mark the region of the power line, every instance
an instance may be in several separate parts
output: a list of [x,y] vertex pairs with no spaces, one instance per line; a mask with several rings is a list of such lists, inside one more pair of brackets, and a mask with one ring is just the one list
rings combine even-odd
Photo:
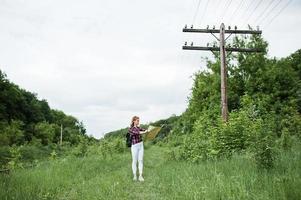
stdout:
[[222,15],[222,20],[221,21],[223,22],[225,15],[226,14],[228,9],[232,2],[232,0],[230,0],[228,4],[227,3],[224,9],[224,11]]
[[245,1],[246,0],[241,0],[238,6],[234,11],[231,16],[231,19],[234,17],[237,12],[242,6]]
[[[223,5],[221,4],[223,3],[219,2],[216,9],[218,13],[220,7]],[[219,0],[217,0],[217,1],[218,1]]]
[[203,0],[199,0],[197,6],[197,8],[194,15],[192,23],[193,25],[198,14],[199,8],[202,1]]
[[251,1],[249,5],[247,6],[246,11],[247,13],[248,11],[252,6],[254,1]]
[[293,0],[289,0],[279,11],[279,12],[275,15],[274,16],[265,27],[266,28],[281,14],[288,6],[292,1]]
[[256,10],[262,2],[264,0],[260,0],[254,8],[252,12],[250,13],[246,19],[249,20],[250,20],[250,19],[255,12]]
[[202,14],[200,21],[200,27],[202,23],[202,21],[206,13],[207,8],[209,3],[209,0],[207,0],[207,1],[205,5],[205,9],[203,13]]
[[268,5],[267,3],[267,5],[263,11],[263,12],[258,15],[254,22],[255,23],[263,16],[270,7],[275,0],[271,0],[269,3]]
[[242,21],[243,17],[246,12],[246,11],[250,6],[252,3],[252,1],[250,5],[248,1],[245,1],[245,2],[242,6],[240,10],[235,17],[235,22],[238,24]]
[[[224,1],[222,0],[223,1],[219,2],[218,7],[217,5],[216,13],[221,13],[226,5],[227,3],[227,1],[225,0]],[[216,16],[217,20],[217,24],[218,22],[219,24],[222,19],[222,15],[220,16],[219,14],[218,16]],[[225,2],[225,6],[223,8],[223,2]]]
[[[221,3],[217,0],[213,1],[214,3],[212,5],[212,9],[215,13],[219,13],[219,9],[221,5]],[[217,23],[218,21],[218,16],[215,16],[214,19],[214,23]]]
[[236,17],[236,19],[240,19],[241,20],[242,18],[243,20],[248,11],[251,7],[254,1],[250,1],[250,2],[249,4],[247,0],[244,6],[246,8],[242,9],[244,8],[240,9],[243,11],[239,13]]
[[279,1],[275,3],[275,4],[272,8],[271,10],[270,8],[270,10],[265,17],[261,19],[258,23],[258,25],[261,25],[263,21],[264,21],[268,18],[275,8],[277,8],[279,4],[280,4],[282,0],[279,0]]

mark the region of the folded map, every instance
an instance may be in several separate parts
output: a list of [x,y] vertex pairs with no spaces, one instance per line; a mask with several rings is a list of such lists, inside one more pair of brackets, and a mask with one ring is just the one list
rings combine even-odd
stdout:
[[157,135],[161,129],[162,127],[149,126],[147,130],[148,130],[148,133],[147,133],[145,138],[148,140],[153,140]]

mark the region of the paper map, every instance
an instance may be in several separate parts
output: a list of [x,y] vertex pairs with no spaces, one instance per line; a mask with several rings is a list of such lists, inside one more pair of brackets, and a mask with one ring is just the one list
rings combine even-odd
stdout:
[[149,140],[153,140],[157,135],[161,129],[162,127],[149,126],[148,129],[149,132],[146,134],[146,139]]

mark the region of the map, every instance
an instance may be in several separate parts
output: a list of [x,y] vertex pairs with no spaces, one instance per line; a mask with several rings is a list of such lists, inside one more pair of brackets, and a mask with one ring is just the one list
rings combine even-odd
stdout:
[[146,137],[144,137],[148,140],[153,140],[157,135],[161,129],[162,127],[149,126],[147,130],[148,130],[148,133],[146,133]]

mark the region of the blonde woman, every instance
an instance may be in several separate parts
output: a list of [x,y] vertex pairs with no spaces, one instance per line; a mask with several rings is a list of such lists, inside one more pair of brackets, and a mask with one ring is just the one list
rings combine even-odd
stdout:
[[139,118],[138,116],[134,116],[131,121],[131,126],[130,124],[129,132],[131,136],[132,143],[131,144],[132,164],[133,180],[136,181],[137,179],[137,161],[138,163],[139,176],[138,180],[140,181],[144,181],[143,174],[143,162],[144,148],[142,138],[142,134],[146,133],[147,131],[148,130],[139,127]]

